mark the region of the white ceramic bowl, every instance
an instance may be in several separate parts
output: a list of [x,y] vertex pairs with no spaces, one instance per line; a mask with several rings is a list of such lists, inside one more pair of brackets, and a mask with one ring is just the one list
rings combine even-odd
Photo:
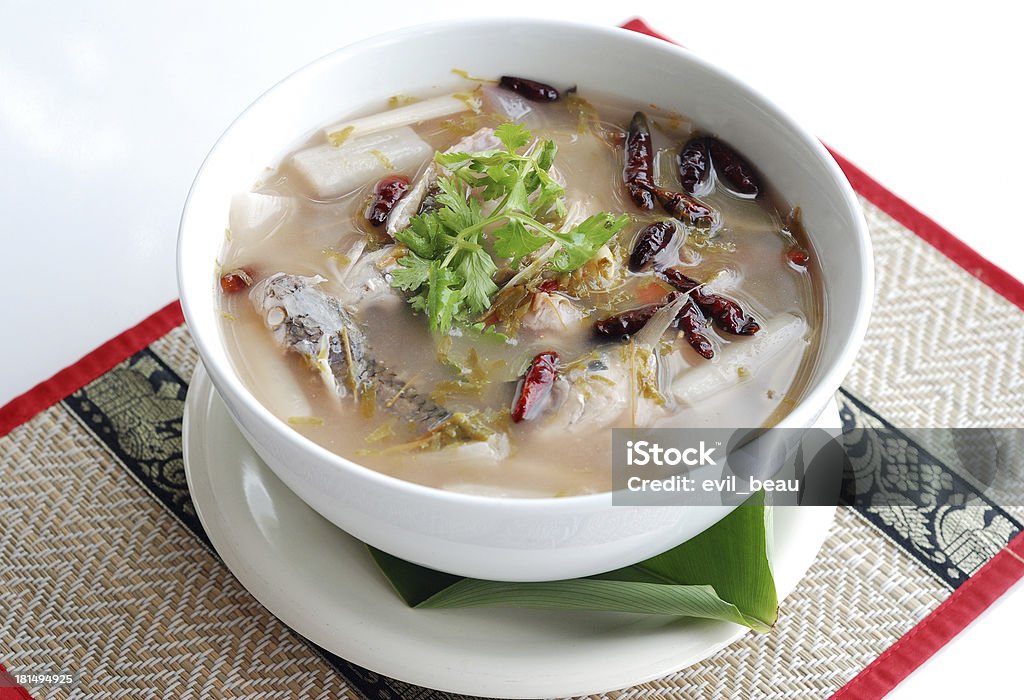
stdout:
[[444,492],[379,474],[319,447],[276,418],[250,394],[233,369],[220,332],[215,267],[233,193],[249,190],[263,169],[277,161],[298,138],[327,123],[395,94],[412,94],[456,80],[450,71],[454,66],[482,76],[521,75],[616,95],[635,104],[653,103],[680,112],[730,142],[751,159],[788,202],[801,206],[826,283],[825,327],[818,363],[804,398],[782,422],[781,427],[810,427],[849,371],[866,329],[872,292],[872,264],[866,224],[848,182],[822,145],[770,102],[734,78],[682,48],[625,30],[539,20],[473,20],[435,24],[393,32],[339,50],[297,71],[263,95],[232,124],[211,151],[194,182],[181,221],[178,250],[178,278],[185,316],[205,367],[243,434],[284,483],[325,517],[357,538],[404,559],[461,575],[506,580],[546,580],[587,575],[635,563],[700,533],[727,513],[727,508],[612,507],[611,493],[554,499],[502,499]]

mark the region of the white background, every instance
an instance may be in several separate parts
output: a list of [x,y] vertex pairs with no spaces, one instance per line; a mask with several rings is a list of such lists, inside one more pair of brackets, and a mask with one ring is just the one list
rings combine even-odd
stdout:
[[[0,287],[5,303],[0,378],[0,405],[175,298],[175,230],[188,187],[206,152],[233,117],[270,85],[307,62],[342,45],[392,28],[453,17],[515,14],[564,18],[614,25],[636,15],[767,94],[831,146],[1018,278],[1024,277],[1024,234],[1020,214],[1024,149],[1024,108],[1021,104],[1022,16],[1007,3],[793,2],[610,3],[537,0],[456,2],[211,2],[207,1],[59,3],[0,0]],[[971,628],[896,692],[896,698],[944,697],[1019,689],[1017,623],[1024,619],[1024,595],[1016,594]]]

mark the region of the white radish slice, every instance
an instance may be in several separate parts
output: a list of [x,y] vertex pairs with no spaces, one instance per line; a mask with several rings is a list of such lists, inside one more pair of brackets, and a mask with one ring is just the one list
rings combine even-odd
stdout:
[[290,167],[310,188],[315,196],[321,199],[335,198],[351,192],[368,182],[375,180],[389,173],[416,171],[433,153],[433,149],[409,127],[395,129],[348,140],[340,146],[322,145],[303,150],[293,155],[289,161]]
[[547,125],[548,120],[544,118],[544,112],[540,111],[529,101],[512,91],[498,86],[484,85],[481,89],[481,93],[484,111],[495,114],[507,120],[521,124],[532,130],[536,130]]
[[239,240],[243,245],[257,243],[265,239],[285,217],[287,213],[294,205],[294,198],[253,192],[243,192],[232,196],[229,214],[229,228],[232,240]]
[[353,119],[335,124],[323,130],[329,140],[347,139],[401,127],[414,125],[426,121],[467,111],[473,108],[473,98],[468,96],[461,98],[454,95],[446,95],[421,101],[372,115]]
[[693,405],[728,388],[732,387],[761,370],[771,359],[796,343],[807,342],[804,338],[807,328],[806,322],[796,315],[785,313],[766,321],[755,335],[738,339],[721,348],[714,360],[702,363],[681,373],[672,384],[672,391],[677,401],[684,404]]
[[527,100],[516,93],[498,86],[483,86],[481,90],[485,110],[507,118],[512,121],[521,121],[523,117],[535,111],[533,107]]

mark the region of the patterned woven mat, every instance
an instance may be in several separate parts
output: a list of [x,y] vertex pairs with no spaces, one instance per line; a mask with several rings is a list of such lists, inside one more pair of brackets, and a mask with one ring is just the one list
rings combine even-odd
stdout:
[[[36,697],[450,698],[390,680],[317,650],[274,618],[242,588],[209,548],[187,492],[181,458],[182,407],[196,355],[186,330],[180,326],[0,440],[0,612],[0,657],[9,669],[67,668],[83,674],[79,689],[34,690]],[[665,678],[605,696],[610,698],[691,697],[821,698],[835,691],[938,605],[1021,530],[1024,508],[1004,508],[985,500],[939,527],[935,511],[840,507],[833,530],[805,579],[783,603],[777,627],[768,636],[749,635],[703,662]],[[846,426],[873,426],[882,434],[893,426],[1024,426],[1024,393],[1019,368],[1024,365],[1024,333],[1004,334],[1000,329],[1021,327],[1024,313],[866,200],[864,205],[875,249],[879,284],[874,314],[863,352],[838,397]]]

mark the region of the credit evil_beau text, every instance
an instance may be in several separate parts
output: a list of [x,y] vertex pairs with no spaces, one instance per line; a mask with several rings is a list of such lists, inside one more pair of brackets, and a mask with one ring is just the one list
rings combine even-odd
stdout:
[[[704,466],[717,464],[714,457],[716,446],[708,447],[705,441],[700,441],[698,446],[681,449],[672,447],[663,449],[659,444],[642,441],[627,441],[627,466],[655,466]],[[720,479],[703,479],[698,489],[705,492],[731,492],[739,495],[753,493],[760,490],[780,492],[798,492],[801,486],[798,479],[777,480],[748,478],[746,483],[740,484],[734,474]],[[645,479],[637,476],[629,477],[626,487],[631,491],[675,491],[692,492],[698,490],[696,480],[682,475],[675,475],[666,479]],[[738,490],[742,485],[746,490]]]

